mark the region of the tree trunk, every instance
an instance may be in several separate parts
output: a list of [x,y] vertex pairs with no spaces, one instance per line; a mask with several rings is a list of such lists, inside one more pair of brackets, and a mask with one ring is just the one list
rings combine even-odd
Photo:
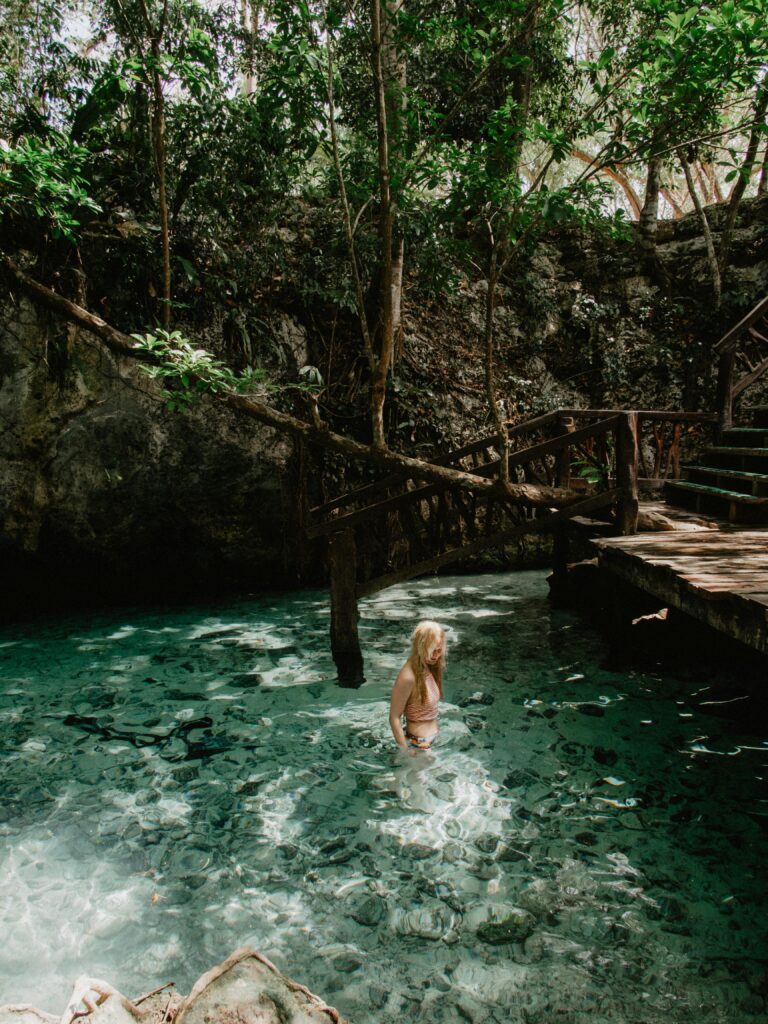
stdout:
[[652,158],[648,164],[644,201],[638,220],[638,232],[640,248],[646,261],[655,263],[656,253],[656,240],[662,165],[660,158]]
[[354,530],[334,532],[329,538],[329,560],[331,603],[331,621],[330,630],[332,655],[337,668],[338,680],[342,687],[357,688],[364,682],[364,667],[358,632],[357,575],[357,560]]
[[722,289],[720,268],[708,219],[695,188],[689,162],[682,155],[680,160],[685,176],[688,190],[700,221],[705,239],[708,260],[712,276],[714,297],[716,310],[720,307]]
[[499,464],[499,478],[503,486],[507,486],[509,482],[509,439],[505,419],[496,394],[494,348],[495,337],[494,326],[494,319],[496,292],[498,281],[497,253],[493,238],[491,238],[485,309],[484,341],[485,345],[485,381],[486,395],[490,414],[498,436]]
[[757,188],[757,196],[765,195],[768,190],[768,143],[767,141],[764,153],[760,177]]
[[385,449],[384,405],[386,394],[386,387],[394,343],[393,290],[393,257],[394,211],[390,183],[389,138],[387,111],[387,84],[384,69],[382,16],[383,12],[381,0],[371,0],[372,58],[377,125],[377,161],[379,192],[380,280],[380,306],[378,322],[378,357],[371,384],[371,405],[372,441],[374,447]]
[[161,322],[166,329],[170,326],[171,316],[171,282],[170,237],[166,183],[165,112],[161,73],[162,45],[167,25],[168,6],[169,0],[163,0],[163,4],[157,25],[153,25],[146,0],[140,0],[140,10],[146,36],[150,42],[152,65],[149,81],[152,98],[152,146],[158,181],[158,197],[161,237],[163,276],[163,288]]
[[156,167],[157,171],[163,271],[163,297],[161,319],[163,325],[167,330],[171,321],[171,278],[170,237],[166,182],[165,121],[164,99],[159,69],[161,53],[159,36],[152,39],[152,53],[155,66],[152,74],[153,88],[153,144]]
[[752,169],[756,159],[759,142],[768,104],[768,86],[762,82],[755,97],[754,118],[743,165],[738,175],[729,201],[726,219],[720,242],[719,265],[721,275],[725,273],[728,262],[733,231],[741,200],[751,177]]
[[638,424],[636,412],[622,413],[616,440],[617,476],[617,484],[620,494],[617,511],[617,525],[622,536],[636,534],[639,505],[638,496]]
[[[405,0],[385,0],[385,16],[382,23],[382,70],[384,79],[390,167],[397,167],[406,157],[406,141],[404,135],[404,116],[406,105],[407,66],[395,36],[396,16],[403,13]],[[404,260],[404,240],[397,224],[397,198],[393,195],[393,236],[391,280],[393,355],[400,350],[402,342],[402,303]]]
[[240,7],[240,20],[245,39],[245,54],[246,66],[242,76],[241,91],[244,96],[251,96],[256,92],[257,79],[255,68],[255,52],[259,23],[259,4],[254,0],[241,0]]
[[355,290],[355,303],[359,320],[369,372],[373,376],[376,366],[376,361],[366,307],[354,235],[355,231],[341,162],[335,114],[334,73],[332,41],[331,34],[327,33],[326,38],[328,119],[333,161],[340,195],[348,253]]

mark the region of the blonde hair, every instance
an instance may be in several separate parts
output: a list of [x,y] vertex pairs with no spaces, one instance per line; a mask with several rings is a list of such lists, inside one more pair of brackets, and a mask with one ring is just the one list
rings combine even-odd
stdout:
[[[443,685],[442,680],[446,657],[446,641],[445,632],[439,624],[431,620],[423,620],[417,624],[411,637],[411,652],[408,660],[414,673],[416,684],[414,689],[415,703],[424,705],[427,701],[426,675],[431,672],[436,682],[441,696],[443,696]],[[439,661],[434,665],[430,666],[427,662],[427,656],[430,649],[437,641],[442,641],[442,651]]]

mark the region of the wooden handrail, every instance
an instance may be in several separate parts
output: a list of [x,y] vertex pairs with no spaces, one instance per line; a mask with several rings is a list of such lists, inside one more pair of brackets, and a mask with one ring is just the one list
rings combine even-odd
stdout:
[[[717,416],[721,430],[727,430],[732,424],[734,403],[738,396],[759,379],[768,371],[768,359],[765,347],[768,339],[752,327],[761,318],[768,317],[768,295],[759,302],[712,348],[718,359],[716,402]],[[748,371],[735,381],[740,365]],[[748,354],[750,346],[757,343],[757,349]],[[739,346],[743,342],[744,348],[739,352]]]
[[[346,505],[374,495],[393,486],[404,483],[406,479],[416,479],[412,477],[407,478],[399,474],[391,474],[382,480],[355,489],[310,510],[311,515],[320,517]],[[465,445],[458,449],[432,457],[430,461],[436,465],[447,465],[492,446],[498,442],[498,435],[489,434]],[[541,428],[556,420],[561,413],[557,410],[516,425],[507,424],[509,437]]]
[[[354,489],[310,510],[310,516],[316,520],[348,505],[366,501],[391,488],[405,484],[408,479],[400,474],[391,474],[382,480]],[[508,424],[508,437],[512,438],[521,436],[547,426],[569,416],[575,419],[603,419],[619,415],[623,410],[615,409],[557,409],[514,425]],[[635,410],[638,421],[659,420],[670,422],[717,422],[717,414],[700,411],[687,412],[674,410]],[[434,457],[430,461],[436,465],[446,465],[495,445],[498,435],[490,434],[450,452]],[[479,475],[490,475],[482,466],[473,471]],[[403,491],[398,495],[392,495],[392,499],[411,494],[411,491]],[[318,535],[313,527],[312,535]],[[517,453],[512,452],[510,458]]]
[[[308,527],[307,534],[310,539],[348,529],[385,512],[390,512],[399,507],[426,499],[446,489],[442,484],[429,484],[387,497],[374,504]],[[615,413],[595,424],[591,424],[513,452],[509,456],[509,466],[524,464],[547,455],[554,454],[582,441],[618,429],[622,416]],[[474,469],[474,474],[487,477],[495,474],[498,466],[498,459]],[[495,492],[491,492],[484,497],[489,497]]]
[[752,324],[764,314],[768,313],[768,295],[753,307],[738,324],[726,333],[713,347],[713,352],[718,355],[722,355],[728,352],[734,351],[744,330],[748,329]]

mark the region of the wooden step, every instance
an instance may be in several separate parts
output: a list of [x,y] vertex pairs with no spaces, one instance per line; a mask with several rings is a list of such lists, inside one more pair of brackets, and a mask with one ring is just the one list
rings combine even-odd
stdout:
[[748,427],[740,426],[730,428],[722,433],[722,441],[724,446],[742,447],[754,449],[755,448],[764,448],[768,447],[768,430],[759,426]]
[[762,497],[724,489],[688,481],[668,481],[665,490],[665,497],[669,503],[691,509],[695,511],[719,516],[733,522],[768,522],[768,496]]
[[749,416],[754,426],[768,429],[768,405],[752,405],[754,406],[743,407],[742,410],[744,414]]
[[[762,473],[716,467],[704,465],[688,465],[681,467],[686,479],[694,483],[709,483],[719,489],[731,489],[741,493],[754,495],[760,497],[768,496],[768,473]],[[720,481],[727,481],[724,485]]]
[[734,469],[757,472],[768,472],[768,448],[750,448],[738,446],[717,445],[704,448],[704,461],[706,465],[716,468]]

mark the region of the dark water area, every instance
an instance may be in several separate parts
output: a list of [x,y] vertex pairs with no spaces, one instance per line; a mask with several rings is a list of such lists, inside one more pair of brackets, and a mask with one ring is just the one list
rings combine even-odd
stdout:
[[[182,991],[240,944],[251,944],[358,1024],[383,1020],[573,1022],[755,1022],[765,1020],[768,977],[765,870],[768,847],[768,718],[755,682],[719,672],[681,679],[619,663],[598,634],[570,613],[551,608],[543,572],[423,580],[397,587],[363,602],[361,627],[368,681],[358,690],[340,690],[328,652],[328,598],[316,591],[162,611],[135,610],[52,618],[0,629],[0,897],[6,929],[0,952],[0,1002],[28,1002],[59,1014],[80,972],[107,979],[131,997],[173,979]],[[408,758],[396,752],[387,726],[388,695],[416,619],[435,617],[449,630],[449,663],[438,745],[431,753]]]

